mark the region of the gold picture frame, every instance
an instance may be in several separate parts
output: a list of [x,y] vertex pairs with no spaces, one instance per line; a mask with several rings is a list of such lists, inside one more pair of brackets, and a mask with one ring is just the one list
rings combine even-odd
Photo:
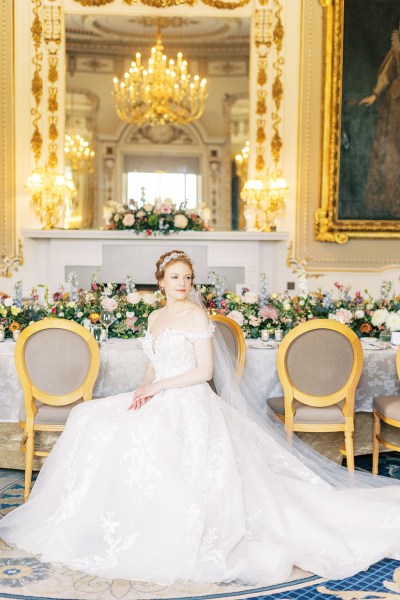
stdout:
[[389,218],[375,220],[371,218],[365,219],[339,218],[339,199],[342,109],[344,43],[345,9],[345,0],[320,0],[324,12],[323,47],[324,52],[323,69],[323,106],[321,160],[321,168],[319,206],[315,213],[315,237],[316,241],[344,244],[351,238],[400,238],[400,220]]

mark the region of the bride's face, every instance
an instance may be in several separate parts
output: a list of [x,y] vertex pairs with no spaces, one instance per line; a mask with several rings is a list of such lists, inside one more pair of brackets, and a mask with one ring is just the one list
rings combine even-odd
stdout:
[[167,299],[169,298],[179,300],[184,300],[188,297],[192,284],[192,272],[190,268],[186,263],[180,262],[176,262],[166,268],[164,277],[160,282],[161,286],[164,288]]

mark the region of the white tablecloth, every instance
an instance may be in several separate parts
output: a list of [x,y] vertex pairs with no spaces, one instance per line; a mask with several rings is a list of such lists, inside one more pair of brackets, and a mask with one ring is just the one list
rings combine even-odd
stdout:
[[[142,350],[140,339],[132,340],[113,339],[101,348],[101,363],[100,372],[94,388],[94,396],[104,397],[133,390],[141,383],[147,362]],[[395,361],[396,349],[392,347],[384,350],[364,350],[365,359],[363,372],[356,393],[356,411],[371,411],[373,396],[400,394],[400,384],[396,372]],[[282,395],[282,391],[276,371],[276,349],[256,348],[248,347],[247,352],[245,372],[249,377],[256,395],[257,402],[262,409],[268,397]],[[14,365],[13,357],[15,345],[11,340],[0,344],[0,421],[18,421],[18,412],[23,396]]]

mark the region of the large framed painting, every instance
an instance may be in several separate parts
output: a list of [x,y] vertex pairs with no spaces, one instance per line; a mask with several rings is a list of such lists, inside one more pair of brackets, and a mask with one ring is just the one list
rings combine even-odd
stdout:
[[351,237],[400,237],[400,0],[321,0],[324,12],[324,49],[322,163],[320,204],[315,216],[316,240],[344,243]]

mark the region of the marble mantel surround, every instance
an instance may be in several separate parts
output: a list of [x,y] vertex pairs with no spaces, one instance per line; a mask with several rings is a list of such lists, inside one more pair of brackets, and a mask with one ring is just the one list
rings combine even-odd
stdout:
[[67,280],[69,271],[76,271],[80,287],[87,287],[90,283],[91,275],[95,272],[98,281],[123,281],[129,273],[137,284],[154,284],[154,264],[162,253],[174,249],[183,250],[191,256],[195,265],[197,282],[202,283],[206,282],[208,273],[213,270],[226,277],[229,288],[236,289],[245,286],[252,290],[257,290],[259,273],[267,273],[270,290],[283,291],[287,286],[287,271],[278,267],[285,264],[288,234],[284,232],[261,233],[256,232],[223,231],[201,232],[190,231],[177,234],[150,236],[132,233],[128,231],[78,230],[54,230],[24,229],[22,232],[27,255],[30,265],[29,271],[32,281],[28,284],[46,283],[53,289]]

